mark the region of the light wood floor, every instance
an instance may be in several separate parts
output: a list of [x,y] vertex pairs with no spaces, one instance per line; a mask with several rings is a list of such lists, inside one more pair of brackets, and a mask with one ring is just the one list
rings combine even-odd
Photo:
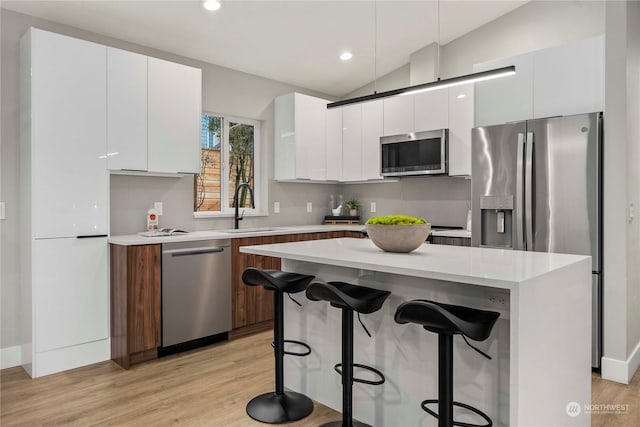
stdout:
[[[110,361],[33,380],[20,367],[3,370],[0,374],[0,423],[3,427],[14,426],[63,425],[84,426],[95,425],[158,426],[162,425],[239,427],[266,426],[250,419],[245,412],[246,402],[256,395],[273,389],[273,354],[269,344],[272,338],[270,331],[136,366],[126,372]],[[626,386],[602,380],[597,374],[593,376],[593,403],[629,405],[629,412],[618,415],[597,415],[593,417],[593,426],[640,427],[640,373],[637,373],[631,385]],[[315,426],[340,417],[338,413],[317,403],[312,416],[290,426]]]

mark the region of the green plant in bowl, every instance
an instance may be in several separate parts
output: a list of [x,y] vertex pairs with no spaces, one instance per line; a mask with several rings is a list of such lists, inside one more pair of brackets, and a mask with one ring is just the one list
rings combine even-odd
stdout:
[[381,217],[379,216],[370,217],[366,224],[396,225],[407,225],[422,224],[426,224],[427,222],[424,218],[420,218],[411,216],[403,215],[390,215]]
[[425,241],[431,230],[431,226],[424,218],[420,218],[404,215],[390,215],[382,217],[372,217],[366,222],[365,226],[368,234],[371,240],[376,246],[385,251],[391,252],[408,253],[420,247]]

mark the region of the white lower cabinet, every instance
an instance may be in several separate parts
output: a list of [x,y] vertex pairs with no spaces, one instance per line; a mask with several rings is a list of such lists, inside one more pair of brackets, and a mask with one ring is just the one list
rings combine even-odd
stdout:
[[80,238],[38,239],[33,242],[33,271],[34,347],[36,354],[71,346],[108,339],[109,335],[109,304],[107,272],[108,268],[108,246],[106,237],[97,238]]

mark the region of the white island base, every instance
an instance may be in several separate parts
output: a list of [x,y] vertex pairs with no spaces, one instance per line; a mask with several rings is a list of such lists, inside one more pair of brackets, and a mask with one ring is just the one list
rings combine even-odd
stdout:
[[[422,400],[438,398],[438,336],[415,324],[397,325],[393,317],[396,309],[402,302],[413,299],[425,299],[501,312],[488,341],[473,344],[494,358],[489,361],[467,346],[459,335],[454,340],[454,400],[479,408],[498,426],[590,426],[590,416],[584,409],[591,399],[591,262],[590,257],[425,244],[411,254],[383,253],[367,239],[333,239],[328,240],[243,247],[241,252],[282,258],[282,270],[314,275],[321,281],[338,280],[393,292],[380,311],[360,317],[373,336],[369,338],[358,322],[354,320],[354,362],[372,366],[384,373],[387,382],[379,386],[355,383],[353,389],[353,418],[378,427],[437,426],[437,421],[419,407]],[[285,386],[341,412],[341,377],[332,369],[341,359],[341,311],[324,302],[313,302],[298,294],[296,299],[303,304],[301,308],[291,302],[285,304],[285,338],[306,342],[313,349],[309,357],[286,357],[285,362]],[[459,412],[455,420],[482,424],[483,420]],[[367,372],[356,369],[354,376],[373,379]]]

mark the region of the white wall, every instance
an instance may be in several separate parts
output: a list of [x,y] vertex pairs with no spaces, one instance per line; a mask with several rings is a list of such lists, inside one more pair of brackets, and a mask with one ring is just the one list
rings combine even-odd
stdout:
[[640,42],[640,2],[609,2],[606,9],[606,99],[604,166],[605,170],[604,191],[605,201],[604,224],[604,334],[605,342],[602,376],[606,378],[627,383],[640,364],[640,309],[640,274],[638,264],[640,257],[640,226],[637,217],[631,221],[628,217],[629,204],[637,206],[640,199],[640,177],[638,173],[640,162],[640,124]]

